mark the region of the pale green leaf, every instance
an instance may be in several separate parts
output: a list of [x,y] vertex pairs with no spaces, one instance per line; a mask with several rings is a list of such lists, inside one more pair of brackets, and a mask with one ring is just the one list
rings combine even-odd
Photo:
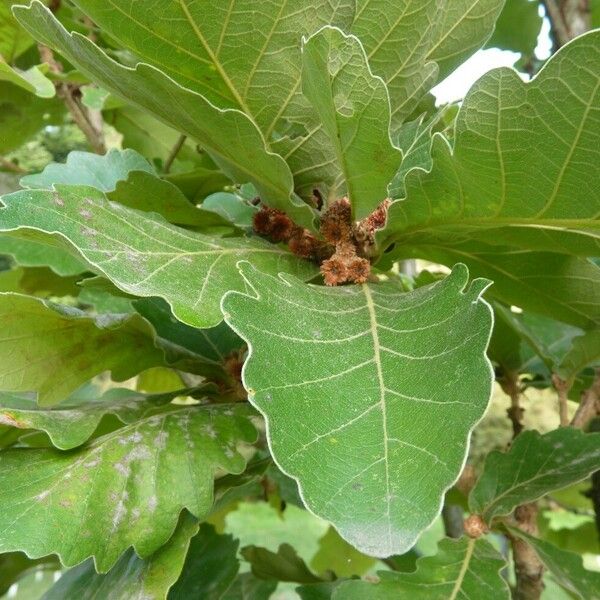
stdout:
[[89,445],[67,452],[57,450],[24,448],[6,450],[0,454],[0,499],[3,509],[0,515],[0,552],[23,550],[32,558],[57,553],[65,566],[74,566],[92,555],[99,572],[107,572],[130,545],[141,558],[147,558],[159,549],[172,535],[181,512],[185,507],[197,518],[203,518],[212,506],[213,476],[217,470],[240,474],[244,470],[245,461],[235,448],[241,442],[253,442],[256,432],[245,416],[248,411],[241,406],[212,408],[183,406],[136,422],[96,439]]
[[92,377],[106,370],[110,370],[116,380],[125,380],[145,369],[163,363],[163,354],[154,344],[154,331],[140,316],[110,315],[94,318],[78,310],[51,304],[36,298],[15,294],[5,293],[0,295],[0,319],[3,325],[0,337],[0,389],[13,392],[36,391],[40,405],[50,405],[58,402]]
[[6,229],[21,228],[50,233],[57,232],[77,250],[94,271],[102,273],[120,289],[138,296],[156,296],[164,298],[170,305],[176,318],[190,325],[202,328],[217,325],[222,319],[219,303],[224,293],[232,289],[244,290],[244,283],[235,266],[238,261],[245,259],[270,272],[289,271],[308,277],[314,272],[314,266],[297,258],[282,248],[257,239],[231,238],[220,238],[187,231],[168,224],[158,215],[151,213],[141,213],[107,201],[103,193],[93,188],[76,186],[59,186],[57,191],[23,191],[2,197],[6,209],[0,211],[2,227]]
[[239,562],[237,558],[238,542],[228,535],[217,535],[212,525],[204,523],[201,527],[199,534],[192,539],[181,576],[168,593],[168,600],[188,600],[192,599],[213,600],[220,600],[232,584],[237,575],[239,568]]
[[0,393],[0,423],[23,429],[43,430],[48,434],[54,446],[62,450],[68,450],[84,444],[93,434],[104,415],[111,414],[116,416],[122,423],[129,424],[158,412],[173,399],[180,396],[202,395],[201,388],[185,390],[162,394],[148,395],[125,389],[115,388],[96,398],[83,402],[77,398],[67,400],[54,408],[39,407],[31,397]]
[[582,600],[600,600],[600,573],[585,569],[580,555],[560,549],[544,540],[532,536],[518,529],[510,527],[509,530],[511,534],[524,540],[533,547],[542,562],[561,586]]
[[119,181],[126,180],[132,171],[144,171],[153,175],[154,170],[146,159],[133,150],[122,150],[113,149],[104,155],[78,151],[69,152],[65,163],[49,163],[41,173],[26,176],[20,179],[21,186],[26,188],[51,190],[57,184],[71,185],[84,185],[94,187],[102,191],[108,192],[114,190]]
[[107,574],[98,574],[95,570],[93,560],[88,560],[63,574],[57,583],[45,593],[41,600],[98,600],[123,600],[127,599],[152,600],[165,600],[169,589],[177,580],[182,570],[191,539],[198,532],[199,526],[198,521],[188,513],[184,512],[174,533],[168,542],[145,560],[140,559],[132,549],[127,550]]
[[302,42],[303,64],[302,86],[304,93],[316,109],[335,150],[355,219],[360,220],[371,214],[387,196],[387,188],[402,159],[402,153],[393,146],[390,137],[390,108],[387,90],[383,81],[371,73],[362,45],[356,37],[346,35],[338,29],[327,27]]
[[[407,551],[439,513],[444,493],[456,480],[464,461],[470,431],[486,409],[491,387],[491,368],[485,354],[492,323],[491,308],[479,298],[488,281],[478,280],[467,286],[468,272],[461,264],[443,281],[405,295],[392,283],[332,288],[305,285],[290,276],[271,277],[246,264],[241,270],[254,295],[228,294],[222,302],[227,322],[249,343],[250,353],[242,376],[250,401],[267,417],[270,448],[281,469],[298,481],[306,507],[333,523],[343,537],[366,554],[384,556]],[[446,427],[451,417],[453,428]]]
[[58,50],[74,65],[100,85],[133,105],[148,111],[156,117],[199,142],[229,177],[241,183],[250,181],[257,187],[264,202],[286,212],[298,223],[313,228],[314,211],[298,198],[292,198],[293,181],[290,171],[282,158],[268,151],[263,137],[255,124],[248,116],[236,109],[220,109],[200,95],[179,85],[155,67],[142,63],[131,69],[112,60],[95,44],[77,32],[70,34],[39,1],[35,0],[30,7],[16,7],[14,13],[24,27],[40,41]]
[[525,248],[594,256],[598,254],[600,231],[600,195],[594,168],[600,158],[600,129],[594,125],[600,90],[600,32],[592,32],[578,38],[554,55],[535,79],[528,83],[522,81],[513,70],[505,68],[490,71],[475,84],[464,101],[457,118],[453,150],[440,134],[433,136],[433,168],[430,173],[414,171],[406,179],[406,200],[394,203],[390,209],[387,228],[380,234],[384,247],[393,241],[437,245],[450,244],[458,237],[476,237],[490,244],[504,244]]
[[424,557],[417,561],[417,570],[413,573],[379,572],[381,581],[376,584],[360,581],[349,581],[341,584],[332,596],[333,600],[388,600],[392,598],[409,598],[413,600],[479,600],[483,598],[497,600],[510,599],[510,591],[506,582],[498,572],[506,567],[506,563],[502,556],[484,539],[469,539],[464,537],[458,540],[445,539],[440,542],[437,555]]
[[44,65],[37,66],[33,66],[26,70],[21,70],[8,64],[3,59],[0,53],[0,81],[6,81],[16,85],[31,93],[43,98],[52,98],[55,94],[55,87],[51,80],[46,77],[44,73]]
[[517,436],[508,452],[504,453],[496,451],[487,456],[483,472],[469,496],[469,505],[472,512],[479,514],[489,523],[495,517],[507,515],[518,505],[534,501],[552,491],[566,487],[587,477],[598,468],[600,457],[600,434],[584,434],[580,430],[569,427],[564,427],[542,435],[535,431],[526,431]]

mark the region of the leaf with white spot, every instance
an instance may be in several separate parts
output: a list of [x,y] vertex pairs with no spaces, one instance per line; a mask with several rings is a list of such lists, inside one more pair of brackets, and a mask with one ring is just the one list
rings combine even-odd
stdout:
[[[77,399],[68,399],[57,407],[49,408],[40,407],[31,397],[0,393],[0,422],[21,429],[33,429],[45,431],[55,446],[62,450],[68,450],[84,444],[93,434],[104,415],[110,414],[115,415],[122,423],[129,424],[160,411],[172,400],[180,396],[202,396],[202,388],[185,389],[163,394],[148,395],[125,389],[114,388],[109,390],[97,399],[89,400],[84,403]],[[207,392],[214,392],[211,386],[205,386]]]
[[131,546],[141,558],[148,558],[171,537],[182,510],[186,508],[197,518],[202,519],[212,507],[214,476],[216,472],[242,473],[246,462],[236,447],[242,442],[253,442],[257,434],[247,418],[248,407],[227,405],[218,407],[186,406],[174,407],[172,411],[143,419],[96,439],[91,443],[76,450],[64,451],[49,449],[17,448],[0,452],[0,552],[23,550],[32,558],[57,553],[65,566],[73,566],[93,555],[99,572],[106,572],[114,565],[120,555]]
[[18,294],[2,293],[0,297],[0,320],[2,324],[0,335],[0,389],[13,392],[36,391],[40,405],[49,405],[61,401],[71,392],[96,375],[106,370],[111,370],[114,378],[123,381],[150,367],[164,364],[164,354],[154,344],[155,333],[148,323],[139,316],[117,315],[107,315],[92,317],[76,309],[61,307],[39,299]]
[[413,600],[480,600],[484,598],[492,600],[507,600],[511,597],[509,588],[499,571],[506,568],[506,562],[493,546],[483,539],[469,539],[464,537],[458,540],[444,539],[439,543],[437,555],[423,557],[418,560],[416,571],[411,573],[379,572],[380,581],[375,584],[362,581],[352,581],[341,583],[332,596],[332,600],[388,600],[392,598],[409,598]]
[[[405,295],[393,283],[331,288],[305,285],[292,277],[267,275],[246,264],[241,270],[254,295],[228,294],[222,302],[227,322],[249,343],[250,353],[242,374],[250,400],[267,418],[271,452],[283,471],[297,480],[306,506],[334,524],[344,538],[365,553],[381,557],[405,552],[439,513],[444,493],[456,480],[464,462],[470,432],[486,410],[493,376],[485,352],[492,324],[492,313],[480,295],[489,282],[478,279],[468,286],[468,271],[459,264],[447,279]],[[450,418],[454,427],[446,427]]]
[[564,427],[542,435],[533,430],[522,432],[514,441],[509,451],[505,453],[496,451],[488,455],[483,472],[469,496],[469,504],[471,511],[480,515],[489,523],[495,517],[507,515],[518,505],[537,500],[548,493],[581,481],[597,470],[600,459],[600,433],[585,434],[576,428]]
[[546,541],[532,536],[516,528],[508,527],[511,534],[524,540],[531,545],[544,565],[552,574],[558,583],[564,588],[582,600],[600,600],[600,573],[585,569],[580,555],[560,549]]
[[44,595],[40,600],[63,600],[67,599],[88,600],[134,600],[165,600],[169,589],[177,580],[182,570],[192,537],[198,532],[199,522],[186,511],[182,515],[179,523],[173,535],[168,542],[145,560],[139,558],[132,549],[127,550],[108,573],[100,574],[95,571],[93,560],[89,559],[83,563],[65,572],[58,581]]
[[122,290],[137,296],[157,296],[166,299],[178,320],[199,328],[216,326],[222,319],[219,303],[223,294],[230,290],[244,290],[244,283],[235,266],[239,260],[248,260],[269,272],[288,271],[308,278],[316,272],[315,266],[296,257],[284,249],[259,239],[223,238],[188,231],[169,224],[160,215],[139,212],[108,201],[103,193],[93,188],[82,186],[58,186],[56,191],[28,190],[4,196],[2,202],[6,208],[0,210],[1,228],[39,232],[43,235],[60,233],[60,239],[68,241],[94,270],[103,274]]
[[357,37],[347,35],[338,29],[326,27],[303,42],[303,91],[317,111],[334,148],[355,219],[360,220],[370,215],[387,196],[388,184],[398,169],[402,158],[402,153],[392,145],[390,137],[390,107],[387,89],[383,81],[371,73],[363,48]]

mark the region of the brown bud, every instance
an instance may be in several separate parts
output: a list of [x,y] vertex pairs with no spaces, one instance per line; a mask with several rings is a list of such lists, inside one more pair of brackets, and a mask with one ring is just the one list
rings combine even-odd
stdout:
[[464,528],[466,535],[472,538],[476,539],[487,533],[489,529],[481,516],[475,514],[469,516],[464,522]]
[[369,261],[363,258],[355,257],[349,261],[348,267],[348,280],[352,281],[355,283],[365,283],[369,276],[371,268]]
[[348,280],[348,268],[344,259],[335,254],[330,258],[322,263],[321,268],[321,272],[324,278],[325,284],[329,286],[333,286],[341,284]]

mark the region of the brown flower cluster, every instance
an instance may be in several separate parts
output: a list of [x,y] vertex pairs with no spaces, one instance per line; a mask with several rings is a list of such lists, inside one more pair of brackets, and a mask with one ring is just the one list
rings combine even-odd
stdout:
[[324,244],[306,229],[299,227],[283,212],[263,205],[259,211],[253,216],[253,226],[255,231],[260,235],[269,238],[273,243],[283,242],[287,243],[291,251],[298,256],[311,260],[315,260],[319,258]]
[[371,266],[368,258],[374,246],[374,235],[376,230],[384,226],[390,201],[385,199],[371,215],[361,221],[353,223],[351,205],[346,197],[332,203],[323,214],[321,218],[320,232],[325,240],[320,240],[308,230],[298,226],[282,211],[264,206],[254,215],[253,222],[254,230],[260,235],[266,237],[275,243],[285,242],[294,254],[321,264],[321,271],[326,285],[333,286],[348,282],[357,283],[365,283],[370,275]]
[[326,285],[332,286],[347,282],[360,283],[366,282],[370,274],[371,266],[368,258],[374,245],[374,237],[375,231],[385,225],[390,200],[386,200],[370,215],[366,218],[353,224],[350,203],[346,197],[333,203],[325,212],[322,217],[320,230],[325,239],[336,248],[334,254],[322,263],[321,269]]

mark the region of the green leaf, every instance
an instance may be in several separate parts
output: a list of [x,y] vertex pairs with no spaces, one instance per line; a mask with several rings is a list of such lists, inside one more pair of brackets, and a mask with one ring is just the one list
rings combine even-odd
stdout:
[[535,551],[544,565],[554,576],[557,582],[564,588],[582,600],[600,600],[600,573],[588,570],[584,568],[581,556],[577,554],[560,549],[545,541],[534,537],[516,528],[508,527],[510,533],[526,541]]
[[79,449],[66,452],[56,450],[23,448],[7,450],[0,453],[0,499],[3,509],[0,515],[0,552],[22,549],[32,558],[57,553],[65,566],[73,566],[93,555],[98,572],[107,572],[130,545],[141,558],[148,558],[171,538],[181,511],[186,508],[197,518],[203,518],[212,506],[213,478],[217,470],[238,474],[244,470],[246,460],[235,450],[238,443],[255,441],[255,430],[245,416],[249,412],[242,406],[212,408],[182,406],[167,413],[143,419],[99,438]]
[[48,267],[62,277],[77,275],[87,271],[87,267],[79,260],[60,247],[47,245],[48,238],[43,240],[34,238],[24,232],[17,234],[0,234],[0,253],[12,256],[17,264],[24,267]]
[[487,43],[487,47],[494,47],[520,53],[527,58],[533,57],[536,48],[543,20],[539,13],[539,2],[535,0],[507,0],[505,5],[497,21],[493,35]]
[[19,3],[15,0],[3,0],[0,3],[0,54],[10,65],[20,55],[31,46],[33,45],[34,41],[20,26],[12,14],[11,9],[13,5]]
[[154,169],[146,159],[133,150],[119,150],[113,149],[103,156],[92,153],[75,151],[69,153],[65,164],[52,163],[45,168],[42,173],[23,177],[20,182],[25,188],[54,190],[54,184],[73,185],[87,185],[108,193],[108,198],[129,207],[145,211],[157,212],[170,222],[182,225],[210,227],[215,226],[230,226],[227,221],[194,206],[174,184],[156,177]]
[[105,600],[121,600],[127,598],[142,598],[146,600],[165,600],[169,589],[177,580],[182,570],[191,539],[199,530],[199,522],[188,513],[184,512],[174,533],[168,542],[145,560],[140,559],[132,549],[127,550],[107,574],[97,574],[92,559],[88,560],[63,574],[57,583],[45,593],[41,600],[63,600],[67,599],[90,600],[101,598]]
[[54,557],[45,557],[38,560],[29,559],[26,555],[20,552],[0,554],[0,597],[5,598],[4,594],[8,591],[12,584],[15,583],[29,572],[38,569],[41,565],[44,569],[53,570],[60,567]]
[[77,398],[69,399],[54,408],[40,408],[31,397],[0,393],[0,423],[23,429],[43,430],[48,434],[54,446],[62,450],[67,450],[80,446],[91,437],[104,415],[111,414],[115,416],[124,424],[129,424],[158,412],[175,397],[202,394],[201,389],[180,390],[164,394],[146,395],[128,389],[111,389],[96,399],[83,402]]
[[389,185],[389,197],[394,199],[401,198],[405,195],[405,187],[404,182],[407,174],[414,169],[419,168],[426,171],[430,171],[432,164],[431,154],[432,130],[444,113],[440,113],[426,120],[423,116],[411,122],[405,124],[400,128],[395,142],[396,146],[402,149],[403,159],[400,166]]
[[[167,303],[157,298],[145,298],[134,302],[134,308],[139,313],[153,326],[161,340],[167,340],[171,346],[162,345],[169,355],[172,350],[180,361],[187,354],[189,362],[187,371],[223,380],[226,360],[232,353],[241,349],[244,344],[237,334],[224,322],[212,328],[202,329],[191,327],[175,319]],[[180,358],[177,354],[184,355]]]
[[[135,106],[146,110],[167,124],[198,141],[207,151],[220,168],[232,179],[241,183],[251,181],[259,191],[264,202],[284,211],[299,224],[312,228],[314,213],[309,206],[297,198],[292,198],[292,176],[283,159],[267,150],[263,136],[250,118],[238,110],[218,108],[204,97],[179,85],[159,70],[142,62],[132,69],[115,62],[87,38],[76,32],[69,34],[47,9],[37,0],[28,7],[15,7],[15,16],[37,39],[61,52],[70,62],[100,85]],[[158,21],[151,17],[154,24],[168,22],[163,19]],[[147,32],[143,39],[147,44]]]
[[46,126],[61,124],[64,118],[65,108],[63,102],[55,98],[51,99],[40,98],[18,86],[6,81],[0,81],[0,130],[3,134],[0,138],[0,153],[4,154],[17,148]]
[[339,536],[335,528],[330,527],[326,534],[321,539],[319,543],[319,550],[309,565],[318,573],[322,574],[328,571],[332,571],[339,577],[349,577],[355,575],[362,576],[371,568],[376,564],[376,560],[359,552]]
[[393,122],[398,125],[408,117],[426,92],[483,45],[492,32],[497,17],[503,5],[504,0],[404,0],[393,2],[386,0],[358,0],[356,17],[351,31],[363,42],[372,71],[384,80],[390,92]]
[[507,584],[498,571],[506,567],[506,562],[498,552],[484,539],[469,539],[464,537],[458,540],[445,539],[440,542],[437,555],[420,558],[417,562],[417,570],[413,573],[379,572],[380,582],[376,584],[356,580],[343,583],[337,588],[332,600],[388,600],[392,598],[409,598],[416,600],[453,600],[460,598],[476,600],[482,598],[509,600],[510,592]]
[[[383,79],[390,93],[392,117],[392,130],[395,134],[402,122],[411,115],[427,91],[435,85],[439,75],[443,77],[480,47],[491,34],[497,16],[503,4],[503,0],[404,0],[392,2],[385,0],[358,0],[356,8],[356,15],[350,30],[361,41],[373,73]],[[305,132],[283,137],[272,144],[272,148],[283,156],[291,168],[297,188],[310,192],[316,184],[323,182],[328,186],[334,186],[339,175],[335,155],[320,124]],[[442,69],[441,74],[434,60],[438,61]],[[344,30],[343,24],[331,22]]]
[[314,106],[334,147],[355,219],[360,220],[370,215],[386,197],[388,184],[399,167],[403,154],[392,145],[390,137],[390,109],[388,93],[383,81],[372,74],[362,45],[356,37],[346,35],[338,29],[327,27],[302,42],[303,64],[302,87],[304,93]]
[[141,213],[107,201],[103,193],[92,188],[76,186],[59,186],[56,191],[28,191],[18,192],[1,198],[6,208],[0,212],[3,229],[23,228],[50,233],[57,232],[72,245],[95,271],[103,274],[122,290],[138,296],[156,296],[164,298],[170,305],[176,318],[192,326],[203,328],[217,325],[222,319],[219,303],[224,293],[232,289],[244,290],[244,283],[235,266],[239,260],[248,259],[261,268],[271,272],[290,271],[309,277],[315,272],[314,266],[297,258],[282,248],[257,239],[229,238],[225,239],[189,232],[166,223],[160,216],[152,213]]
[[228,535],[217,535],[212,525],[204,523],[201,527],[199,534],[192,539],[181,577],[170,590],[168,596],[168,600],[188,600],[194,598],[205,600],[220,600],[232,584],[239,570],[239,563],[237,556],[238,542]]
[[[180,135],[176,130],[153,117],[145,111],[129,106],[123,106],[116,109],[103,111],[103,116],[106,122],[116,128],[123,137],[122,147],[131,148],[152,161],[156,160],[164,165]],[[172,165],[172,171],[176,172],[202,161],[203,157],[197,150],[194,141],[188,138],[178,153]],[[218,171],[214,171],[215,181],[219,182],[217,189],[220,189],[230,181]]]
[[495,326],[490,345],[490,356],[507,371],[512,371],[516,373],[527,373],[545,376],[549,382],[551,374],[556,368],[571,345],[572,340],[583,333],[581,329],[531,313],[516,313],[501,305],[495,304]]
[[[268,140],[281,119],[305,110],[299,88],[300,72],[300,56],[299,45],[302,35],[311,34],[325,24],[350,25],[354,14],[354,2],[347,0],[324,4],[315,0],[298,0],[292,4],[279,0],[271,3],[268,10],[260,10],[253,0],[237,0],[229,6],[180,0],[173,3],[142,7],[123,0],[115,0],[110,7],[100,0],[77,0],[77,4],[103,29],[144,60],[158,67],[182,85],[203,95],[216,106],[240,110],[258,124]],[[240,53],[240,38],[244,39],[244,51]]]
[[564,379],[571,380],[581,371],[585,368],[591,366],[596,366],[600,361],[600,330],[596,329],[585,332],[585,334],[572,339],[572,344],[570,348],[563,358],[558,368],[558,374]]
[[90,378],[106,370],[110,370],[116,380],[125,380],[145,369],[163,363],[163,354],[154,344],[154,331],[140,316],[110,315],[94,318],[78,310],[54,305],[36,298],[3,292],[0,296],[0,316],[3,326],[0,336],[0,389],[14,392],[33,391],[38,392],[38,400],[41,405],[50,405],[60,401]]
[[253,546],[247,546],[241,549],[241,553],[245,560],[251,564],[253,574],[260,579],[291,582],[306,583],[317,583],[322,580],[311,572],[304,561],[298,556],[294,548],[288,544],[281,544],[277,552],[272,552],[264,548]]
[[535,431],[526,431],[517,436],[508,452],[504,453],[496,451],[487,456],[483,472],[469,496],[469,504],[471,511],[480,515],[489,523],[495,517],[507,515],[518,505],[534,501],[548,493],[580,481],[596,470],[600,456],[600,434],[584,434],[580,430],[568,427],[564,427],[542,435]]
[[168,221],[177,225],[201,228],[214,228],[221,227],[227,232],[231,231],[231,223],[222,216],[195,206],[186,197],[174,184],[142,171],[130,172],[128,179],[117,182],[115,191],[111,191],[106,195],[109,199],[128,207],[148,212],[155,212],[161,215]]
[[132,171],[144,171],[153,175],[154,170],[147,160],[133,150],[122,150],[113,149],[104,155],[87,152],[74,151],[69,153],[65,163],[51,163],[40,173],[23,177],[20,181],[21,186],[26,188],[51,190],[57,184],[72,185],[87,185],[106,192],[114,190],[119,181],[126,180]]
[[51,98],[55,96],[55,87],[51,80],[44,75],[45,65],[33,66],[24,71],[10,65],[4,61],[0,53],[0,81],[7,81],[18,86],[31,93],[43,98]]
[[578,38],[554,55],[535,79],[526,84],[512,69],[503,68],[490,71],[474,85],[461,107],[456,123],[454,148],[439,134],[435,134],[432,148],[433,168],[431,172],[413,171],[406,179],[407,199],[390,206],[387,228],[380,234],[384,247],[394,241],[436,246],[451,245],[456,238],[474,237],[491,244],[592,256],[596,256],[600,234],[600,197],[594,170],[600,138],[600,129],[593,126],[594,108],[598,103],[600,72],[600,32],[591,32]]
[[253,218],[254,214],[258,211],[258,207],[251,205],[243,198],[235,194],[224,192],[220,192],[209,195],[202,203],[202,208],[206,211],[211,211],[220,215],[238,227],[247,228],[252,227]]
[[600,324],[600,267],[584,258],[555,253],[523,250],[518,248],[493,245],[477,241],[458,240],[420,245],[398,244],[397,249],[390,253],[390,259],[419,257],[435,263],[451,266],[459,261],[465,263],[474,276],[489,278],[495,282],[488,295],[508,305],[513,305],[583,328],[592,328]]
[[[268,419],[270,449],[281,470],[298,480],[304,502],[310,510],[333,523],[343,537],[367,555],[386,556],[407,551],[439,513],[445,491],[454,483],[462,467],[471,429],[484,413],[491,390],[491,367],[485,355],[492,323],[491,308],[479,298],[489,282],[478,279],[467,288],[468,272],[461,264],[443,281],[408,294],[400,293],[394,283],[332,288],[308,286],[291,277],[266,275],[247,264],[241,270],[254,295],[228,294],[222,302],[226,320],[249,344],[250,352],[242,377],[250,400]],[[449,417],[453,422],[452,431],[446,426]]]
[[278,582],[274,581],[266,581],[257,579],[250,573],[240,575],[221,599],[222,600],[264,600],[270,597],[277,587]]

